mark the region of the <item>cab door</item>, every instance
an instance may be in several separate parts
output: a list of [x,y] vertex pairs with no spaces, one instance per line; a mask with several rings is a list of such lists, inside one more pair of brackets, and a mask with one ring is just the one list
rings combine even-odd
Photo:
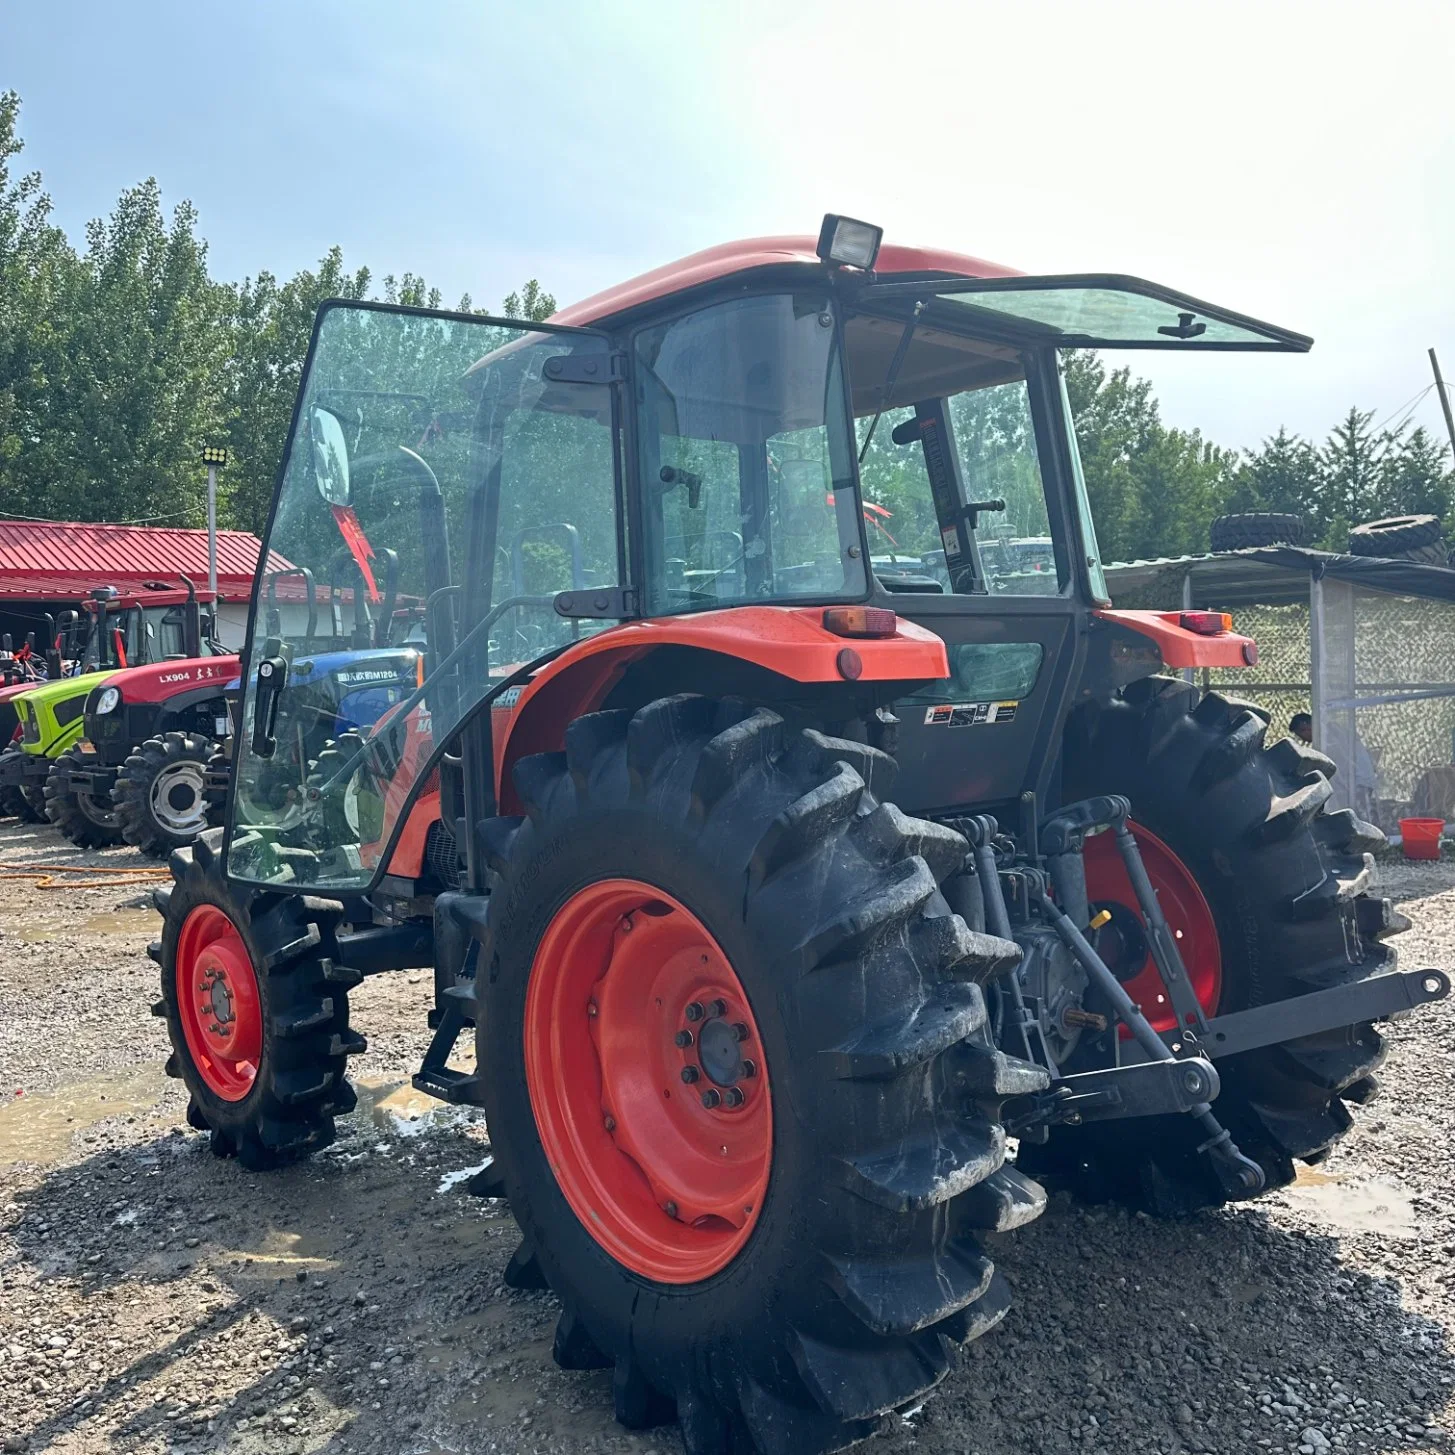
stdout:
[[[1306,352],[1308,337],[1135,277],[1089,274],[978,279],[923,279],[869,284],[854,296],[857,310],[906,329],[901,378],[938,380],[943,391],[902,398],[867,444],[860,471],[873,537],[894,537],[892,558],[875,566],[886,604],[944,637],[951,676],[901,701],[896,796],[908,810],[928,812],[986,808],[1010,812],[1023,792],[1051,795],[1061,729],[1074,697],[1096,608],[1109,604],[1058,359],[1061,348]],[[955,362],[957,351],[974,353],[974,364]]]

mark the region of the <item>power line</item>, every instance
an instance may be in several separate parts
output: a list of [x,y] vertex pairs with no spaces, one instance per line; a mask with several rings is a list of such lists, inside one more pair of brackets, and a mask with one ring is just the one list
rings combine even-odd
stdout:
[[181,511],[170,514],[120,521],[77,522],[60,518],[44,517],[31,513],[17,513],[0,510],[0,519],[22,522],[65,524],[88,524],[130,526],[150,524],[185,519],[192,514],[188,511]]
[[1404,404],[1395,408],[1385,419],[1371,428],[1371,433],[1377,433],[1385,428],[1389,421],[1397,415],[1402,415],[1399,426],[1396,426],[1396,431],[1405,423],[1423,398],[1436,387],[1433,382],[1426,385]]

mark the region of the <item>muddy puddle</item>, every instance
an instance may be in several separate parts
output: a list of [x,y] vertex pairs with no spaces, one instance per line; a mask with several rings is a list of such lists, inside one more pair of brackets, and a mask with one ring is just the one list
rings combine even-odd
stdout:
[[46,942],[73,938],[78,935],[145,935],[151,938],[159,933],[161,918],[152,908],[134,908],[94,914],[70,924],[58,925],[52,920],[23,921],[14,931],[20,940],[30,943]]
[[[415,1089],[408,1078],[365,1077],[352,1080],[358,1096],[357,1116],[368,1118],[377,1130],[399,1136],[408,1137],[473,1120],[475,1115],[469,1108],[451,1105]],[[467,1070],[471,1063],[469,1057],[457,1056],[453,1064]]]
[[1360,1179],[1314,1168],[1302,1167],[1294,1183],[1282,1193],[1290,1204],[1340,1232],[1352,1234],[1372,1233],[1391,1238],[1408,1239],[1416,1237],[1416,1216],[1411,1194],[1392,1181],[1377,1179]]
[[62,1160],[75,1136],[110,1118],[147,1112],[159,1104],[168,1083],[161,1065],[145,1065],[106,1077],[83,1081],[48,1092],[16,1094],[16,1087],[2,1087],[4,1098],[0,1103],[0,1166],[20,1162],[52,1164]]

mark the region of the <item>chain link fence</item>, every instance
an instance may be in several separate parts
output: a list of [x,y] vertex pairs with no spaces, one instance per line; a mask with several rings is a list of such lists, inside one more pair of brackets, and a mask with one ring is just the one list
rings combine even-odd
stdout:
[[[1381,572],[1377,589],[1348,569],[1347,559],[1315,552],[1284,550],[1274,553],[1194,557],[1107,567],[1116,606],[1161,610],[1183,607],[1232,611],[1236,630],[1256,638],[1259,660],[1254,668],[1204,670],[1196,674],[1201,685],[1254,701],[1270,713],[1269,740],[1289,734],[1296,714],[1311,713],[1317,746],[1335,761],[1334,806],[1350,808],[1392,834],[1403,816],[1455,819],[1455,592],[1445,569],[1399,562],[1357,563],[1359,573]],[[1407,582],[1430,593],[1397,589]]]
[[1259,663],[1252,669],[1220,669],[1200,673],[1201,683],[1256,702],[1270,713],[1269,740],[1289,734],[1296,713],[1314,716],[1317,745],[1336,762],[1334,802],[1394,833],[1402,816],[1455,818],[1455,603],[1369,591],[1342,581],[1324,580],[1313,594],[1322,616],[1321,671],[1314,668],[1314,645],[1319,629],[1310,604],[1242,605],[1235,608],[1235,628],[1258,641]]

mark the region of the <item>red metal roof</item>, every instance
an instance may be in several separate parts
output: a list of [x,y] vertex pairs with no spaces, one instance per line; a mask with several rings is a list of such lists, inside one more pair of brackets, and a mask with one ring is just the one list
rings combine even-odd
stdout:
[[[551,318],[554,323],[581,325],[590,324],[669,295],[734,274],[761,268],[796,264],[822,267],[816,253],[816,236],[781,236],[742,240],[718,245],[648,272],[560,310]],[[874,267],[877,278],[896,274],[937,273],[960,277],[1016,277],[1018,270],[970,256],[885,242]]]
[[[0,521],[0,599],[27,597],[77,600],[99,585],[139,586],[146,581],[165,581],[170,587],[180,587],[178,573],[184,573],[205,590],[208,571],[208,539],[206,530],[104,524],[31,521]],[[248,599],[261,545],[257,537],[245,531],[218,531],[218,589],[223,601]]]

